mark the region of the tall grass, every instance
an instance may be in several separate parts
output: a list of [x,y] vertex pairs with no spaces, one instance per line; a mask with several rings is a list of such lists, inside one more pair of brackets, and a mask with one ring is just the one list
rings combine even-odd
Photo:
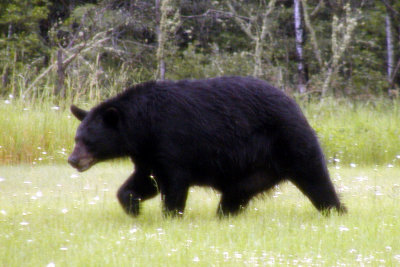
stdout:
[[63,161],[70,149],[75,129],[78,123],[68,113],[65,109],[58,106],[45,103],[41,105],[31,105],[23,102],[11,100],[11,103],[3,101],[0,104],[0,162],[4,164],[10,164],[27,162],[36,164],[40,162],[59,161]]
[[311,124],[318,134],[327,157],[330,162],[334,164],[340,163],[349,164],[360,164],[364,165],[379,164],[393,165],[398,163],[400,159],[400,113],[399,102],[386,99],[377,99],[365,102],[333,99],[329,99],[321,103],[302,103],[305,112]]
[[[400,113],[399,102],[380,99],[373,102],[354,102],[330,99],[321,104],[320,102],[300,102],[302,108],[319,137],[328,161],[333,164],[369,165],[373,164],[384,165],[395,165],[399,163],[400,157]],[[68,107],[72,102],[78,103],[85,108],[89,108],[101,100],[101,96],[87,103],[76,99],[65,100],[55,105],[48,99],[37,101],[29,102],[18,99],[0,99],[0,164],[5,164],[51,162],[65,162],[67,155],[72,149],[74,136],[78,121],[70,115]]]

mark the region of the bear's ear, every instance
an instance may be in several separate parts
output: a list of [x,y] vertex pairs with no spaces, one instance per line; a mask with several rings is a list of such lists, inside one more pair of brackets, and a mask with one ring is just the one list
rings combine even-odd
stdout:
[[105,110],[103,115],[103,119],[106,125],[112,127],[116,127],[118,123],[120,115],[118,110],[114,107],[110,107]]
[[88,112],[82,109],[81,109],[74,105],[71,105],[70,109],[72,113],[78,120],[82,121],[86,116]]

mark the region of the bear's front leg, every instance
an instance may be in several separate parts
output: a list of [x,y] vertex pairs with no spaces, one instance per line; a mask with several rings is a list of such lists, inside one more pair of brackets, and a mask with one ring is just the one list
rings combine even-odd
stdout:
[[123,208],[127,214],[135,216],[139,214],[140,201],[148,199],[154,197],[158,192],[157,186],[155,181],[150,176],[150,170],[136,165],[136,170],[125,182],[120,188],[117,193],[118,200]]

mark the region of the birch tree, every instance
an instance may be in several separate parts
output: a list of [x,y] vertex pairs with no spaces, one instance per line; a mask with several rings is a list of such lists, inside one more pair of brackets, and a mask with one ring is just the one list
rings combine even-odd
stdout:
[[382,0],[386,8],[385,22],[386,42],[387,66],[386,70],[386,74],[389,85],[389,90],[388,92],[390,96],[393,93],[398,94],[397,90],[392,90],[394,86],[395,78],[400,68],[400,59],[397,60],[397,63],[395,63],[394,40],[395,38],[393,32],[393,17],[400,17],[400,13],[395,9],[394,9],[392,5],[394,1]]
[[238,15],[235,7],[239,5],[233,0],[227,1],[227,5],[234,18],[235,21],[243,32],[249,37],[254,44],[254,52],[253,56],[254,60],[254,65],[253,76],[258,77],[262,76],[262,64],[263,48],[263,44],[265,40],[268,33],[268,24],[270,17],[270,15],[274,9],[276,0],[270,0],[262,15],[261,30],[257,22],[258,17],[257,14],[249,14],[248,18]]
[[387,78],[390,85],[391,82],[393,73],[394,65],[394,51],[393,42],[392,23],[391,18],[389,12],[387,12],[385,18],[386,39],[387,53]]
[[[165,33],[161,31],[161,14],[162,12],[160,8],[160,1],[162,0],[155,0],[156,25],[155,29],[157,38],[158,49],[157,50],[157,69],[156,78],[163,80],[165,79],[165,68],[164,53],[165,37]],[[164,5],[165,3],[167,1],[164,1]]]
[[168,38],[169,35],[174,35],[177,28],[180,24],[180,14],[178,9],[171,18],[171,13],[175,12],[174,11],[174,7],[172,4],[173,0],[155,0],[156,18],[156,24],[157,46],[157,50],[156,54],[157,60],[157,66],[156,79],[165,80],[165,75],[166,69],[165,60],[166,52],[165,54]]
[[295,33],[295,38],[297,59],[298,79],[298,90],[300,94],[302,94],[306,92],[306,88],[305,84],[306,82],[305,71],[303,53],[303,29],[301,11],[301,6],[300,1],[302,0],[294,0],[294,11]]

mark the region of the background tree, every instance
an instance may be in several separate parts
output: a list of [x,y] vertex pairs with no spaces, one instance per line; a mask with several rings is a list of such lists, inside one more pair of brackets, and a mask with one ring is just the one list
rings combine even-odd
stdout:
[[248,36],[255,45],[254,52],[254,67],[253,76],[258,77],[262,77],[262,65],[263,49],[264,45],[268,32],[268,26],[270,18],[270,14],[273,12],[276,0],[270,0],[268,4],[264,1],[260,1],[257,6],[246,10],[246,17],[240,16],[237,13],[236,8],[240,5],[232,0],[226,2],[229,9],[232,13],[235,21],[243,32]]
[[303,31],[301,6],[300,1],[302,0],[294,0],[294,18],[296,47],[298,71],[298,90],[300,94],[302,94],[306,92],[306,88],[305,84],[306,82],[305,71],[304,63],[303,50]]
[[393,1],[387,0],[382,0],[386,8],[385,22],[387,55],[387,78],[389,85],[389,96],[396,91],[398,95],[398,90],[392,90],[394,83],[395,77],[400,67],[400,57],[396,65],[395,61],[395,57],[396,57],[394,49],[394,42],[395,42],[394,38],[393,29],[394,29],[392,21],[396,18],[400,18],[400,13],[395,9],[393,5]]
[[342,57],[352,41],[354,31],[358,23],[359,15],[354,11],[352,11],[350,6],[351,5],[347,4],[343,6],[342,17],[339,18],[336,14],[333,15],[332,24],[332,32],[331,43],[332,55],[329,61],[325,63],[325,69],[324,80],[322,88],[322,96],[324,96],[328,90],[331,84],[332,78],[338,71],[340,67]]
[[2,86],[5,88],[10,80],[13,81],[8,75],[17,75],[17,73],[23,65],[32,62],[37,66],[40,64],[40,60],[47,49],[40,40],[38,22],[47,17],[48,9],[48,1],[36,0],[32,1],[18,0],[14,1],[4,1],[0,2],[0,32],[2,33],[0,36],[0,64],[3,73],[2,78]]
[[[170,36],[175,36],[177,27],[179,27],[180,23],[180,13],[178,9],[174,7],[171,0],[156,0],[155,4],[156,22],[156,29],[155,29],[157,37],[157,66],[156,79],[164,80],[165,78],[166,67],[165,64],[165,54],[167,46],[167,42],[171,39]],[[171,51],[172,49],[168,49]]]

